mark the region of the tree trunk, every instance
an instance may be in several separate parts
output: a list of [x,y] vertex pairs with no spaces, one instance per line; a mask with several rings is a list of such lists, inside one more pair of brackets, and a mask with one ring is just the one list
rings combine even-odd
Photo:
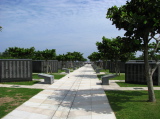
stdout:
[[64,61],[62,59],[61,70],[64,66]]
[[115,67],[115,72],[117,76],[118,74],[118,61],[116,60],[114,61]]
[[48,74],[49,69],[48,60],[46,60],[46,73]]
[[103,61],[100,60],[100,68],[103,68]]
[[145,76],[147,81],[148,89],[148,94],[149,100],[147,101],[152,102],[156,102],[156,100],[153,87],[153,82],[152,77],[153,73],[151,73],[151,68],[148,61],[148,42],[147,41],[149,40],[144,40],[144,56],[145,70]]
[[120,69],[118,64],[118,60],[116,60],[114,61],[115,67],[115,71],[116,75],[119,75],[120,77]]
[[47,60],[45,60],[44,63],[44,73],[48,73],[48,69]]
[[107,69],[106,66],[106,62],[108,61],[104,60],[103,61],[103,69],[106,70]]

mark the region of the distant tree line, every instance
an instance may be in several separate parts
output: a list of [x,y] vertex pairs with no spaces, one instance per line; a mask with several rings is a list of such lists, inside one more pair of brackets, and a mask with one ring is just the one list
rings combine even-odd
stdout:
[[83,53],[77,52],[73,51],[75,52],[67,52],[66,54],[58,55],[56,59],[60,61],[86,61],[88,60],[83,57]]
[[41,60],[51,60],[68,61],[85,61],[87,60],[83,57],[83,53],[77,52],[73,51],[75,52],[67,52],[66,54],[60,55],[56,55],[56,50],[54,49],[48,49],[41,51],[37,50],[37,52],[34,47],[26,48],[12,47],[8,47],[10,48],[7,48],[4,52],[0,53],[0,59],[24,59]]
[[26,59],[41,60],[52,60],[56,59],[56,50],[54,49],[48,50],[50,49],[48,49],[41,51],[38,50],[37,52],[34,47],[28,48],[11,47],[10,47],[8,48],[2,53],[1,54],[0,58],[3,59]]

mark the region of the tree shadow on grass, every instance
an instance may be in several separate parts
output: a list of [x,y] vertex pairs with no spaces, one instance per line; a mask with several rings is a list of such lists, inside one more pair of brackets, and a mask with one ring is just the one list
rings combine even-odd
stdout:
[[96,76],[101,80],[101,77],[107,74],[100,74]]
[[106,94],[108,98],[110,104],[113,110],[116,112],[121,110],[124,109],[125,105],[124,107],[125,104],[123,103],[134,102],[140,102],[144,103],[142,102],[147,102],[147,98],[145,99],[139,97],[146,96],[148,95],[148,92],[146,91],[105,91]]

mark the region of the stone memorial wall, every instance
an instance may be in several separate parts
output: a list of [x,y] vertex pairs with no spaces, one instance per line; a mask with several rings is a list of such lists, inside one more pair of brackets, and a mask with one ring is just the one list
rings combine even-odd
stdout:
[[[125,67],[125,82],[128,83],[136,83],[143,84],[147,84],[147,82],[144,73],[145,75],[144,68],[144,62],[126,62]],[[153,84],[156,85],[160,85],[160,66],[159,66],[154,73],[152,79],[153,77]],[[152,66],[156,64],[153,62],[148,63],[151,65],[149,66]]]
[[7,82],[22,81],[31,81],[32,79],[32,60],[26,59],[0,59],[0,82]]
[[[118,65],[120,72],[121,73],[125,73],[125,62],[118,61]],[[111,73],[115,73],[115,63],[110,61],[110,63],[108,63],[109,67],[109,72]]]
[[46,60],[48,61],[42,60],[33,60],[32,62],[33,66],[32,64],[33,72],[34,73],[46,73],[47,71],[47,65],[48,67],[48,71],[49,73],[53,73],[58,72],[58,60]]

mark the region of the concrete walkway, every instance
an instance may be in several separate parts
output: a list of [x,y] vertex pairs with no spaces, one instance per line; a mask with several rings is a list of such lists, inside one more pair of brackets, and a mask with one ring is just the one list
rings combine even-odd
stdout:
[[2,119],[116,119],[116,118],[109,104],[108,100],[104,91],[96,75],[96,74],[92,68],[91,65],[86,65],[67,75],[54,83],[54,84],[46,86],[44,90],[37,94],[7,115]]

